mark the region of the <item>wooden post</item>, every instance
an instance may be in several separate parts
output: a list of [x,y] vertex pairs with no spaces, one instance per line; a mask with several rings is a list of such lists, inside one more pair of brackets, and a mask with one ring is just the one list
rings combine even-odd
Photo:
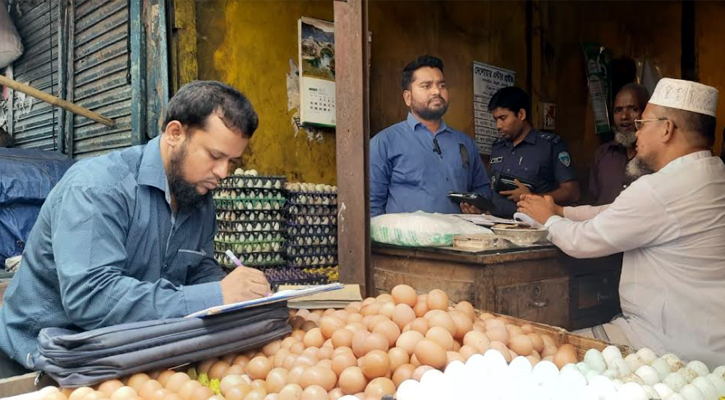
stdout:
[[115,125],[114,121],[97,113],[91,111],[85,108],[59,98],[36,89],[28,85],[18,82],[3,75],[0,75],[0,84],[21,92],[64,109],[98,122],[107,126],[113,126]]
[[336,145],[338,200],[338,253],[341,282],[359,284],[363,295],[371,295],[373,291],[370,266],[369,205],[369,102],[369,76],[367,67],[368,53],[367,0],[335,0],[334,5],[336,86]]

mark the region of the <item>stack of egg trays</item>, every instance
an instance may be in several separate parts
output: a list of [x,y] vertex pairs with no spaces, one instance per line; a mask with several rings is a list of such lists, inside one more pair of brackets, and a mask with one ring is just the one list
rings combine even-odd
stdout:
[[301,269],[306,273],[311,274],[318,274],[326,276],[328,282],[339,282],[339,266],[333,266],[331,267],[315,267],[305,268]]
[[286,265],[285,238],[286,227],[284,210],[285,198],[284,185],[285,177],[247,176],[234,176],[225,178],[214,192],[217,214],[217,232],[214,245],[215,258],[222,267],[229,269],[236,267],[225,254],[225,250],[231,250],[244,265],[249,267],[262,268]]
[[266,268],[262,271],[275,292],[279,285],[319,285],[329,283],[328,277],[324,273],[312,272],[307,272],[298,268]]
[[288,265],[293,268],[330,267],[337,265],[337,193],[287,192],[288,201],[285,208],[287,215],[287,257],[289,261]]

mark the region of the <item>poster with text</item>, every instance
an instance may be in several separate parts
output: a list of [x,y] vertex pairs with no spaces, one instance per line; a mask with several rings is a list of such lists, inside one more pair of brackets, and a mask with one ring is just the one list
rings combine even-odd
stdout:
[[498,136],[496,125],[491,112],[488,111],[488,104],[493,95],[501,88],[509,86],[513,86],[516,72],[477,62],[473,62],[474,123],[475,131],[475,140],[480,153],[490,155],[492,143]]
[[301,98],[300,107],[300,121],[302,125],[310,126],[335,127],[336,123],[335,92],[334,26],[332,22],[325,21],[303,17],[299,21],[299,59],[300,93]]

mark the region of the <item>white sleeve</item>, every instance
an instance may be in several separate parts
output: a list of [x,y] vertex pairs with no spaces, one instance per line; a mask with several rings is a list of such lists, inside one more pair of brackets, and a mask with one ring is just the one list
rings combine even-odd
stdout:
[[610,205],[603,205],[601,206],[590,206],[568,207],[563,208],[564,217],[570,220],[575,221],[583,221],[591,219],[608,208]]
[[677,224],[667,212],[651,186],[645,180],[641,179],[628,188],[608,207],[589,220],[578,222],[559,217],[552,217],[546,223],[549,233],[549,240],[570,256],[578,258],[588,258],[601,257],[638,248],[644,247],[676,237],[678,229]]

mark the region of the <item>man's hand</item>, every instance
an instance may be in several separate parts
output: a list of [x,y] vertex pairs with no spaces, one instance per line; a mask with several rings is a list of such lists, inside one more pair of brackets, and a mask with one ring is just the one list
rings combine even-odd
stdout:
[[465,202],[460,202],[460,207],[463,213],[466,214],[479,214],[479,215],[483,213],[481,210],[474,206],[470,204]]
[[233,271],[226,276],[221,282],[224,304],[228,304],[255,299],[267,296],[271,291],[270,286],[262,271],[251,268],[243,267],[236,267]]
[[517,189],[505,191],[501,191],[500,194],[507,197],[510,201],[519,202],[522,195],[531,194],[531,190],[517,179],[514,179],[515,184],[517,185]]
[[563,211],[562,207],[555,204],[551,196],[523,195],[521,200],[518,204],[518,211],[526,214],[541,224],[545,224],[550,217],[554,215],[562,215]]

